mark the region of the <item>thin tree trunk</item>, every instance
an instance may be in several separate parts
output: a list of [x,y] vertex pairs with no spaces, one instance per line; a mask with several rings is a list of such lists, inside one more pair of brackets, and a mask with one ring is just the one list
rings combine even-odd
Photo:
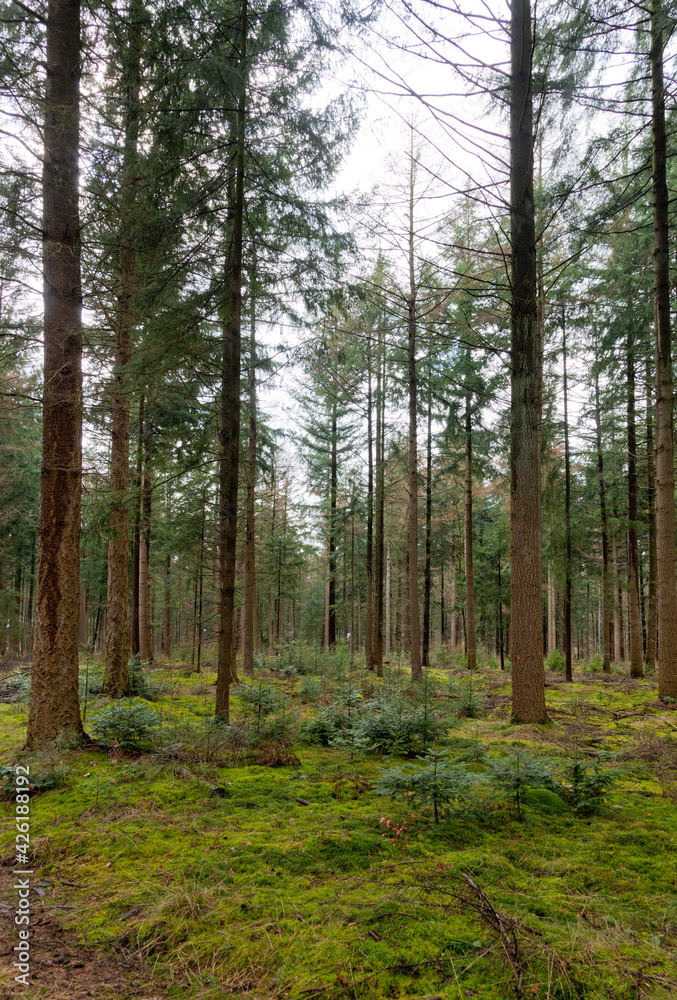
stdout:
[[595,375],[595,413],[597,457],[602,537],[602,640],[603,672],[611,673],[611,620],[609,566],[609,553],[606,499],[602,445],[599,387],[599,376],[596,370]]
[[643,677],[642,634],[639,580],[639,563],[637,522],[638,512],[636,454],[635,380],[634,352],[632,342],[632,333],[628,330],[627,345],[627,431],[628,453],[628,606],[630,671],[633,678]]
[[472,485],[472,434],[470,393],[467,393],[465,403],[465,461],[464,522],[466,595],[465,619],[466,627],[466,658],[468,670],[475,670],[477,665],[476,658],[476,639],[474,583],[473,548],[473,508]]
[[511,597],[512,713],[517,722],[539,722],[546,718],[544,668],[542,652],[541,573],[541,461],[542,347],[539,334],[537,310],[536,251],[533,184],[532,58],[533,50],[530,0],[511,0],[511,66],[510,89],[511,141],[511,233],[512,336],[511,359]]
[[647,668],[654,669],[656,660],[657,632],[656,607],[657,591],[656,509],[655,456],[654,445],[652,403],[652,383],[649,357],[647,355],[646,370],[647,410],[646,415],[647,469],[648,544],[648,585],[646,627],[646,650],[645,659]]
[[33,651],[33,612],[35,573],[36,543],[36,536],[34,532],[31,537],[31,558],[29,582],[28,597],[26,616],[25,647],[27,655],[31,656]]
[[385,505],[384,472],[384,433],[385,411],[385,352],[383,347],[381,330],[379,327],[377,360],[376,457],[375,563],[373,604],[372,608],[374,621],[373,625],[372,660],[377,676],[383,677],[383,646],[384,574],[384,511]]
[[172,644],[172,640],[171,625],[172,621],[171,612],[171,557],[168,552],[166,559],[165,583],[164,594],[164,608],[163,631],[163,650],[168,662],[171,662]]
[[572,659],[572,629],[571,616],[572,594],[572,544],[571,521],[571,480],[568,415],[568,382],[567,359],[566,324],[565,308],[562,304],[563,362],[564,430],[565,446],[565,516],[566,550],[564,616],[565,682],[573,682]]
[[669,251],[668,215],[669,205],[666,170],[665,91],[663,77],[664,15],[661,0],[651,0],[651,52],[653,171],[654,234],[654,292],[656,335],[656,532],[657,545],[658,651],[659,697],[677,698],[677,583],[675,569],[674,453],[673,426],[673,385],[671,347]]
[[391,549],[391,540],[389,535],[387,544],[386,565],[385,596],[385,628],[384,655],[389,658],[391,651],[391,582],[392,572]]
[[451,610],[451,623],[450,642],[452,650],[456,650],[458,643],[457,616],[456,603],[458,598],[457,589],[457,578],[456,569],[452,559],[451,570],[451,592],[450,596]]
[[548,631],[548,654],[556,649],[556,619],[555,596],[555,589],[552,565],[549,561],[548,566],[547,591],[547,609]]
[[418,472],[417,449],[417,384],[416,361],[416,291],[414,260],[414,200],[415,166],[412,127],[411,136],[409,199],[409,294],[407,303],[408,309],[408,397],[409,419],[408,458],[408,484],[409,490],[408,513],[408,618],[412,682],[419,682],[422,678],[418,584]]
[[254,676],[254,627],[256,592],[255,506],[256,480],[257,427],[256,396],[256,320],[254,286],[256,276],[255,269],[251,279],[250,330],[249,412],[249,427],[246,516],[244,583],[244,673],[248,676]]
[[613,659],[616,664],[623,660],[622,651],[621,610],[621,603],[620,588],[618,584],[619,578],[619,569],[618,546],[615,532],[612,536],[612,560],[613,580],[612,584],[613,602],[612,606],[613,620]]
[[425,538],[424,584],[422,662],[423,666],[429,666],[429,658],[431,623],[431,525],[432,503],[432,390],[430,382],[431,374],[429,370],[429,379],[427,409],[426,481]]
[[327,642],[329,647],[336,645],[336,539],[337,517],[337,406],[336,394],[334,394],[332,405],[330,485],[329,540],[328,556],[329,568],[328,628]]
[[366,558],[366,595],[365,618],[365,662],[368,670],[374,670],[372,643],[373,645],[373,510],[374,506],[373,497],[373,430],[372,409],[373,405],[372,388],[371,330],[367,335],[367,438],[368,450],[367,513]]
[[44,102],[43,211],[42,222],[44,293],[44,370],[42,459],[36,615],[27,739],[28,749],[35,750],[48,745],[62,732],[77,739],[84,738],[79,702],[78,620],[82,454],[82,304],[80,254],[79,193],[79,86],[81,59],[79,0],[48,0],[46,31],[47,77]]
[[221,450],[219,473],[219,553],[221,573],[220,624],[215,715],[227,722],[229,718],[230,685],[236,678],[235,621],[234,617],[240,422],[240,359],[245,148],[245,132],[247,0],[241,0],[239,32],[239,69],[241,76],[241,91],[239,96],[235,134],[235,170],[233,198],[229,200],[229,241],[225,279],[226,305],[223,326],[220,442]]
[[142,391],[140,398],[137,425],[137,445],[135,479],[134,519],[132,552],[133,566],[132,595],[131,624],[131,651],[133,656],[140,656],[140,632],[139,625],[140,581],[139,577],[140,563],[140,550],[141,528],[143,452],[143,446],[145,431],[145,397]]

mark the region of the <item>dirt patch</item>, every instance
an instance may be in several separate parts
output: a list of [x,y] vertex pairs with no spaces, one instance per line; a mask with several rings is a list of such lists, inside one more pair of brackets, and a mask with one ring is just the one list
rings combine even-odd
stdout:
[[99,1000],[126,1000],[133,997],[142,1000],[164,1000],[165,991],[149,984],[150,977],[144,967],[132,957],[108,952],[98,948],[89,948],[81,943],[73,932],[62,926],[52,909],[37,909],[33,911],[31,925],[33,933],[30,940],[31,966],[31,984],[28,988],[14,982],[13,949],[17,941],[11,911],[4,905],[0,914],[0,1000],[16,1000],[18,996],[31,1000],[83,1000],[90,997]]

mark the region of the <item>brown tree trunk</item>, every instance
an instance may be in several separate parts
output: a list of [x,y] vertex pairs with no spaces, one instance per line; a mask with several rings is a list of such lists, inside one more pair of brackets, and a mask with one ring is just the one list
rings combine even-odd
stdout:
[[646,647],[645,660],[647,668],[654,669],[656,660],[657,630],[656,610],[657,590],[656,508],[655,460],[652,405],[652,383],[650,365],[650,360],[647,356],[646,371],[647,409],[646,416],[647,470],[648,546],[648,585],[646,627]]
[[555,590],[554,579],[552,569],[552,565],[549,561],[548,566],[547,591],[547,611],[548,633],[548,654],[556,649],[556,619],[555,596]]
[[639,580],[639,562],[637,522],[638,512],[636,458],[635,378],[634,352],[632,342],[632,334],[629,330],[627,340],[627,432],[628,454],[628,607],[630,671],[633,678],[643,677],[642,634]]
[[333,647],[336,643],[336,541],[337,519],[337,404],[336,395],[334,394],[332,405],[330,472],[330,493],[328,562],[329,566],[328,624],[327,642],[329,647]]
[[384,643],[383,624],[384,602],[384,524],[385,502],[384,462],[385,382],[385,354],[382,338],[382,332],[379,327],[378,342],[378,350],[376,426],[376,463],[375,560],[373,614],[374,619],[372,649],[372,660],[377,676],[383,677],[383,657]]
[[108,544],[108,571],[104,677],[102,691],[114,698],[126,697],[130,692],[128,664],[130,651],[129,594],[129,498],[130,391],[128,369],[133,349],[134,308],[133,297],[136,263],[133,232],[137,182],[137,154],[139,127],[140,53],[140,5],[137,0],[132,0],[128,25],[128,43],[122,58],[123,86],[127,101],[121,191],[120,243],[118,257],[118,279],[116,295],[115,350],[111,399],[111,447],[110,470],[111,511]]
[[36,538],[34,532],[31,538],[31,558],[27,606],[25,628],[25,649],[27,654],[31,657],[33,649],[33,610],[34,594],[35,572]]
[[[228,723],[229,717],[230,684],[236,678],[235,623],[234,619],[240,419],[240,350],[241,328],[242,259],[244,200],[246,65],[247,1],[241,0],[239,32],[239,69],[241,76],[241,92],[239,96],[235,134],[235,168],[234,185],[229,185],[228,247],[224,291],[226,300],[224,312],[222,365],[219,484],[219,550],[221,577],[219,647],[215,715]],[[232,200],[229,195],[234,186]]]
[[572,627],[571,616],[572,594],[572,545],[571,522],[571,480],[568,413],[568,383],[566,329],[566,319],[564,305],[562,305],[563,357],[563,386],[565,457],[565,516],[566,550],[564,615],[565,682],[573,683],[572,658]]
[[[391,582],[392,572],[391,549],[391,540],[389,535],[387,544],[386,563],[385,592],[385,624],[384,647],[384,655],[389,658],[391,650]],[[389,513],[389,524],[391,518]]]
[[473,508],[472,485],[472,434],[470,394],[467,394],[465,404],[465,456],[464,523],[466,595],[466,658],[468,670],[475,670],[477,665],[476,658],[476,639],[474,583],[473,548]]
[[246,516],[244,567],[244,673],[248,676],[254,676],[254,636],[256,588],[255,508],[256,482],[257,425],[256,398],[256,320],[254,289],[255,268],[251,278],[250,325],[249,415],[249,427]]
[[137,444],[135,480],[134,520],[133,531],[132,554],[133,565],[131,621],[131,653],[135,656],[140,656],[139,607],[140,603],[140,591],[139,582],[142,494],[143,449],[145,430],[145,396],[142,391],[140,398],[137,425]]
[[368,470],[367,493],[366,571],[365,639],[365,662],[368,670],[374,670],[372,643],[373,645],[373,509],[374,505],[373,496],[373,418],[371,338],[371,331],[367,332],[367,438]]
[[61,732],[79,740],[84,737],[79,704],[78,625],[82,451],[82,304],[80,254],[79,193],[79,85],[81,56],[79,0],[48,0],[46,32],[47,78],[44,103],[43,214],[44,377],[42,459],[36,611],[27,746],[33,750],[49,745]]
[[426,475],[425,543],[424,568],[423,623],[422,659],[423,666],[429,666],[429,655],[431,634],[431,526],[432,504],[432,391],[430,383],[431,374],[429,371],[429,379],[427,407]]
[[409,421],[408,452],[408,486],[409,490],[408,509],[408,624],[412,681],[417,682],[422,679],[418,585],[418,476],[417,431],[416,314],[416,294],[414,250],[414,201],[415,165],[412,128],[410,161],[409,208],[409,294],[407,303],[408,311],[408,395]]
[[654,239],[654,291],[656,338],[656,530],[657,547],[658,651],[659,696],[677,698],[677,584],[675,568],[674,455],[673,422],[673,385],[671,348],[669,246],[668,224],[669,204],[666,171],[665,92],[663,76],[664,18],[661,0],[651,0],[651,52],[653,167]]
[[613,662],[619,663],[623,660],[622,643],[621,610],[621,593],[618,585],[619,577],[619,568],[618,545],[615,533],[612,536],[612,560],[613,580],[612,585],[613,601],[612,605],[613,625]]
[[597,457],[602,537],[602,640],[603,672],[607,673],[611,672],[611,600],[609,570],[609,554],[608,531],[605,484],[602,445],[599,388],[599,374],[595,372],[595,412]]
[[542,346],[539,335],[537,309],[536,252],[533,182],[532,62],[533,50],[530,0],[511,0],[511,66],[510,89],[511,147],[511,274],[512,296],[511,322],[512,332],[511,361],[511,596],[512,714],[517,722],[538,722],[546,718],[541,616],[541,468]]
[[171,662],[172,644],[172,633],[171,626],[172,622],[171,609],[171,556],[167,553],[166,560],[164,598],[163,635],[163,651],[168,662]]
[[150,481],[148,436],[146,442],[142,480],[141,515],[139,555],[139,655],[142,662],[153,662],[154,656],[152,634],[151,602],[150,559],[151,529],[151,516],[152,494]]

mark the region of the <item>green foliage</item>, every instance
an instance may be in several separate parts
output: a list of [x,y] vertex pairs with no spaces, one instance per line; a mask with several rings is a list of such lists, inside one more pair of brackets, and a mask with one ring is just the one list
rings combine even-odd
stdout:
[[271,687],[260,682],[257,684],[242,684],[238,694],[239,698],[246,710],[252,710],[259,720],[263,717],[272,713],[278,708],[279,702],[277,692]]
[[138,655],[130,657],[128,666],[130,683],[130,692],[132,697],[139,697],[149,701],[157,700],[162,690],[161,686],[152,682],[147,674],[144,670],[144,665],[141,661]]
[[320,696],[320,684],[318,679],[313,677],[304,677],[299,688],[299,697],[302,702],[307,703],[313,703],[318,701]]
[[458,696],[458,718],[475,718],[479,717],[484,709],[485,703],[484,696],[477,691],[476,683],[473,683],[473,679],[470,675],[461,686]]
[[594,814],[603,804],[611,789],[617,781],[618,772],[612,769],[602,770],[599,763],[588,763],[575,759],[564,773],[564,780],[557,783],[556,788],[557,793],[565,800],[577,815],[586,816]]
[[518,819],[522,820],[522,807],[526,788],[553,787],[552,770],[518,744],[505,756],[490,761],[487,766],[487,775],[491,783],[497,786],[506,793]]
[[300,730],[299,737],[302,742],[314,746],[329,747],[342,728],[342,715],[338,713],[335,706],[321,709],[315,717],[304,724]]
[[586,665],[586,669],[591,672],[601,672],[603,669],[603,656],[599,653],[592,656],[589,660]]
[[565,658],[562,652],[555,648],[550,650],[545,659],[545,665],[547,669],[555,671],[555,670],[560,671],[565,669]]
[[134,748],[146,742],[161,722],[161,718],[155,709],[141,699],[124,699],[108,706],[98,713],[94,721],[94,732],[101,741],[118,745],[122,747]]
[[382,772],[375,787],[379,794],[388,795],[392,798],[405,797],[419,800],[425,805],[432,805],[435,823],[439,823],[439,813],[442,808],[452,803],[460,804],[468,801],[476,787],[483,781],[483,777],[468,771],[465,766],[450,756],[449,751],[432,751],[417,758],[422,762],[422,766],[414,770],[405,766],[390,767]]
[[2,683],[2,687],[0,690],[0,700],[7,703],[26,701],[29,698],[31,682],[29,676],[20,672],[16,672],[7,676]]

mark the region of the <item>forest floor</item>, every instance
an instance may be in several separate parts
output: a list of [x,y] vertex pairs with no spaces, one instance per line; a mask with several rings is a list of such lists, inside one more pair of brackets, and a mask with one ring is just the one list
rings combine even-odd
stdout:
[[[126,749],[103,739],[82,751],[64,746],[36,756],[21,750],[27,716],[25,668],[0,675],[0,758],[3,764],[28,764],[34,788],[30,809],[32,888],[31,986],[14,983],[13,949],[16,942],[11,772],[5,771],[2,857],[0,998],[215,999],[230,996],[315,1000],[505,998],[660,1000],[677,997],[677,711],[657,700],[655,677],[633,682],[619,667],[610,675],[576,669],[576,683],[566,686],[560,672],[548,672],[548,724],[518,727],[509,723],[509,677],[489,665],[471,677],[459,667],[432,668],[425,693],[410,687],[405,667],[389,666],[382,682],[338,657],[313,663],[307,676],[262,667],[250,688],[234,687],[231,730],[210,725],[215,679],[211,669],[199,676],[179,666],[156,668],[143,680],[161,724],[150,738]],[[387,702],[391,718],[425,719],[424,746],[385,758],[347,728],[326,747],[319,720],[364,711],[372,718]],[[589,816],[566,801],[573,760],[615,782]],[[438,824],[419,784],[395,799],[378,791],[390,773],[392,789],[432,764],[443,774]],[[96,691],[101,666],[82,663],[90,732],[108,704]],[[518,760],[526,770],[520,813],[492,763]],[[453,795],[454,767],[478,777],[477,790]],[[538,780],[538,768],[561,777],[559,786]],[[439,753],[422,760],[433,736]]]

